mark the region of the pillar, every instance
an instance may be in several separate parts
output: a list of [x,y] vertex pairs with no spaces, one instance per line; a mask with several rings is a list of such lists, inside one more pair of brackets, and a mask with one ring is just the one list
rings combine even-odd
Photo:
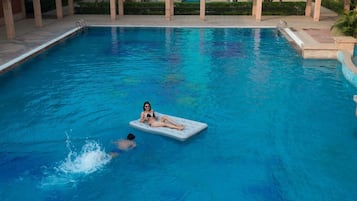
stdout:
[[43,23],[42,25],[42,14],[40,0],[33,0],[34,13],[35,23],[36,27],[42,27]]
[[116,4],[115,0],[110,0],[110,12],[111,20],[116,20]]
[[57,19],[62,19],[63,17],[63,11],[62,4],[62,0],[56,0],[56,7]]
[[318,21],[320,20],[321,4],[321,0],[315,0],[314,11],[313,21],[317,22]]
[[200,0],[200,20],[204,21],[205,19],[205,0]]
[[170,13],[172,17],[174,14],[174,0],[171,0],[171,10]]
[[74,0],[68,0],[68,7],[69,15],[74,15]]
[[8,39],[14,39],[15,37],[15,31],[14,20],[12,10],[11,0],[3,0],[2,2],[3,10],[5,25],[7,27],[5,27]]
[[118,10],[119,16],[123,16],[124,14],[124,1],[122,0],[118,0]]
[[165,16],[166,20],[171,20],[171,15],[172,17],[171,12],[171,0],[165,0]]
[[26,17],[26,13],[25,0],[21,0],[21,5],[22,17],[26,18],[24,17]]
[[256,11],[255,15],[256,17],[256,21],[259,22],[261,21],[262,11],[262,0],[257,0]]
[[312,6],[312,0],[308,0],[306,1],[305,16],[311,16]]

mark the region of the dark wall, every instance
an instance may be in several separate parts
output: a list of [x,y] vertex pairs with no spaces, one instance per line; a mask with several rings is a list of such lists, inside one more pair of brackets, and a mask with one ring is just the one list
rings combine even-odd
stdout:
[[[12,6],[13,14],[17,14],[22,12],[21,7],[21,0],[12,0],[11,3],[12,1]],[[0,18],[3,18],[3,10],[2,1],[0,1],[1,2],[0,5]]]

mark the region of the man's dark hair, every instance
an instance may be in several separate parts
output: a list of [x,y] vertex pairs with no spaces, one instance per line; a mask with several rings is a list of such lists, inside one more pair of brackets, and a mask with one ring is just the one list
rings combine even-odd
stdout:
[[129,133],[127,137],[128,140],[134,140],[135,139],[135,135],[134,135],[131,133]]

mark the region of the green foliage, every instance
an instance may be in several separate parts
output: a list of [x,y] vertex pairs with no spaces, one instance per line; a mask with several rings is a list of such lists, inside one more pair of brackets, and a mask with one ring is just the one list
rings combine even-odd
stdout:
[[[323,0],[321,3],[321,5],[327,8],[336,12],[337,13],[342,15],[345,11],[344,10],[344,0]],[[350,10],[354,10],[356,6],[357,1],[355,0],[350,0]]]
[[[41,6],[41,12],[44,12],[42,13],[56,9],[56,2],[53,0],[40,0]],[[31,0],[25,0],[25,6],[27,15],[28,14],[30,14],[34,12],[33,7],[33,1]],[[68,4],[68,0],[62,0],[62,6],[66,6]]]
[[145,2],[141,3],[133,2],[124,2],[124,14],[133,15],[164,15],[165,9],[165,3],[163,2]]
[[[234,2],[229,3],[225,2],[209,2],[211,3],[206,3],[205,11],[206,15],[250,15],[251,13],[251,8],[252,4],[249,2],[238,2],[240,3]],[[200,13],[200,4],[196,2],[195,3],[191,2],[192,3],[175,3],[175,15],[199,15]]]
[[329,9],[337,13],[342,14],[344,11],[344,0],[323,0],[322,2],[321,0],[321,5],[324,7]]
[[[206,4],[206,15],[251,15],[252,9],[252,2],[210,2]],[[304,15],[305,7],[305,2],[264,2],[262,14],[265,15]],[[165,2],[132,2],[124,1],[124,14],[131,15],[165,15]],[[96,6],[92,3],[78,3],[79,7],[78,5],[75,9],[77,14],[110,14],[109,3],[107,2],[99,2]],[[200,6],[199,2],[174,2],[174,15],[200,15]]]
[[350,36],[357,37],[357,11],[348,11],[350,12],[345,12],[344,15],[340,16],[340,17],[331,28],[335,28],[342,33],[348,36]]
[[75,13],[78,14],[109,14],[110,12],[110,8],[109,3],[105,2],[93,3],[81,2],[77,4],[80,6],[76,6],[75,9]]
[[266,2],[262,4],[262,15],[304,15],[305,13],[306,2]]

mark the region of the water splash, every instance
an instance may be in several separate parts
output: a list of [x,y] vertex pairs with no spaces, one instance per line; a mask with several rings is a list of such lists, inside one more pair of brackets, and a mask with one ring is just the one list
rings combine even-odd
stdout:
[[100,169],[101,168],[111,160],[111,158],[100,146],[97,142],[93,141],[87,141],[85,145],[82,148],[79,154],[77,152],[70,150],[68,154],[66,159],[59,165],[58,170],[62,171],[64,173],[71,173],[69,174],[78,173],[82,173],[87,174],[92,173]]
[[109,163],[112,157],[108,154],[105,151],[99,144],[99,143],[93,140],[87,140],[78,153],[76,150],[76,148],[71,142],[69,134],[66,131],[66,145],[68,150],[68,154],[64,160],[59,162],[55,167],[51,168],[45,168],[44,174],[45,176],[42,180],[40,187],[60,186],[67,185],[72,187],[77,185],[78,181],[87,175],[95,172],[102,169],[107,163]]

